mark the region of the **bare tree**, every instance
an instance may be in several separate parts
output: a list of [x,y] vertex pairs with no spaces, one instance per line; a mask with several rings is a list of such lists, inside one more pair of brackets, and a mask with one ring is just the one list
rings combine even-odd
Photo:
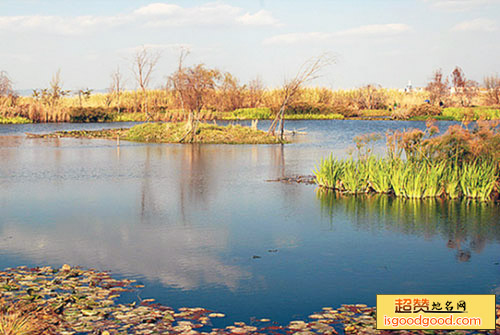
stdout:
[[477,94],[478,86],[477,82],[467,79],[462,69],[457,66],[452,73],[452,82],[454,93],[459,99],[461,106],[469,106],[471,103],[473,97]]
[[49,89],[42,92],[42,95],[44,92],[47,96],[49,104],[52,108],[58,103],[59,99],[67,95],[72,91],[68,90],[63,90],[62,88],[63,84],[61,78],[61,70],[59,69],[53,76],[51,80],[49,85]]
[[377,109],[382,109],[386,107],[387,103],[387,97],[383,89],[382,90],[380,85],[372,84],[368,84],[358,90],[356,96],[357,104],[359,109],[370,109],[368,110]]
[[282,95],[280,108],[268,131],[269,134],[275,135],[276,128],[279,124],[280,132],[280,139],[284,141],[284,116],[286,108],[292,101],[304,84],[318,78],[322,70],[327,66],[332,64],[334,60],[330,55],[325,54],[318,57],[310,59],[301,66],[295,77],[290,80],[285,80],[282,89]]
[[121,111],[120,101],[122,93],[123,93],[123,77],[119,67],[117,67],[116,70],[111,73],[111,85],[109,91],[111,95],[116,97],[116,104],[117,112],[120,113]]
[[160,52],[154,52],[150,49],[144,46],[135,54],[133,65],[133,70],[135,77],[137,83],[142,92],[143,96],[142,105],[143,110],[149,119],[151,116],[148,109],[148,104],[147,89],[149,85],[155,68],[159,60],[160,56]]
[[79,104],[82,109],[83,106],[83,101],[87,101],[90,97],[92,95],[93,89],[85,88],[87,89],[79,89],[77,92],[79,100]]
[[489,104],[500,105],[500,77],[497,73],[496,75],[489,76],[484,78],[484,85],[487,91],[487,101]]
[[255,79],[251,80],[248,84],[248,103],[250,107],[255,108],[259,106],[262,102],[264,91],[264,86],[260,77],[256,77]]
[[179,140],[182,142],[187,138],[193,142],[199,120],[199,114],[205,106],[207,101],[215,92],[221,76],[220,72],[215,69],[210,69],[201,64],[186,68],[182,66],[183,57],[181,57],[180,65],[177,71],[169,77],[169,84],[176,93],[181,102],[183,109],[189,111],[186,134]]
[[431,82],[429,82],[426,88],[430,95],[430,100],[432,104],[438,103],[441,104],[443,98],[449,94],[448,83],[448,79],[444,78],[443,77],[442,71],[443,70],[439,69],[434,72]]

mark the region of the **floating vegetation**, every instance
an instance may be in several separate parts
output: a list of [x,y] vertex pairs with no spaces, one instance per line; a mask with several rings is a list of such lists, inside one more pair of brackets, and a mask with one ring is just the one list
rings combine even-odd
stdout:
[[357,140],[359,159],[338,160],[331,155],[322,161],[314,171],[316,183],[321,187],[351,194],[372,193],[389,193],[399,197],[414,199],[444,197],[456,199],[461,197],[486,201],[498,197],[500,181],[500,134],[496,123],[478,123],[476,127],[470,130],[461,126],[453,126],[442,136],[432,136],[439,130],[430,124],[427,131],[413,130],[388,134],[387,140],[388,154],[386,158],[379,158],[371,155],[371,150],[363,148],[375,136],[369,135]]
[[[50,267],[34,268],[21,267],[0,272],[0,333],[5,334],[107,334],[192,334],[337,334],[341,332],[348,334],[384,334],[388,332],[376,331],[375,309],[362,304],[352,305],[344,305],[337,309],[326,307],[320,312],[310,315],[308,321],[295,320],[283,327],[266,318],[252,320],[250,325],[238,322],[220,329],[213,327],[211,319],[224,318],[225,314],[210,311],[200,307],[175,309],[155,303],[153,299],[145,299],[139,303],[121,304],[115,303],[120,293],[142,287],[131,280],[117,280],[110,277],[109,273],[92,270],[84,270],[65,265],[58,270]],[[497,317],[500,316],[500,306],[497,306]],[[423,331],[412,331],[417,334],[427,334]],[[500,317],[496,323],[500,324]]]

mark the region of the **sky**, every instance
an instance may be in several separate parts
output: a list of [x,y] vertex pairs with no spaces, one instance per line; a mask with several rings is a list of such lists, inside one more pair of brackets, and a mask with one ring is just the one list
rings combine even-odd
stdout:
[[468,78],[481,82],[485,76],[500,73],[500,0],[218,0],[214,1],[186,0],[173,1],[117,0],[0,0],[0,71],[6,71],[18,90],[48,87],[51,78],[60,68],[64,89],[90,88],[100,90],[110,86],[112,72],[118,67],[125,76],[127,89],[135,89],[137,85],[132,72],[134,54],[142,47],[162,54],[151,81],[151,88],[161,87],[176,67],[181,48],[190,50],[186,65],[203,63],[207,66],[230,72],[243,84],[259,76],[267,87],[276,87],[295,74],[303,63],[312,58],[326,53],[335,59],[335,63],[322,71],[322,76],[312,84],[343,90],[370,84],[402,89],[410,79],[414,86],[425,86],[435,70],[441,68],[445,74],[450,74],[455,66],[460,66]]

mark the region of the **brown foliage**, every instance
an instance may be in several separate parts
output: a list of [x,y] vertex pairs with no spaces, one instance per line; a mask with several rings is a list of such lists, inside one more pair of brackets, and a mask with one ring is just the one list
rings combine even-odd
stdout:
[[500,105],[500,78],[497,74],[493,76],[485,77],[484,82],[485,87],[487,90],[487,101],[489,104]]
[[402,132],[396,131],[387,135],[387,139],[388,149],[391,156],[400,156],[403,151],[409,159],[445,160],[458,164],[480,160],[486,160],[490,159],[500,162],[500,132],[498,127],[499,123],[490,121],[479,121],[471,126],[463,125],[451,125],[444,134],[437,136],[433,136],[440,131],[432,122],[429,122],[425,131],[417,129],[412,129]]
[[12,302],[1,299],[0,302],[0,333],[3,335],[26,335],[57,334],[56,326],[62,322],[58,315],[57,315],[51,307],[22,301]]
[[466,107],[471,105],[472,99],[477,95],[478,91],[478,83],[474,81],[467,79],[462,69],[457,66],[452,73],[452,83],[454,91],[455,96],[458,98],[460,106]]
[[429,98],[432,104],[438,104],[442,102],[445,97],[449,94],[448,85],[448,79],[444,78],[441,69],[434,71],[432,80],[427,85],[426,89],[429,93]]
[[387,108],[387,98],[385,93],[380,86],[376,85],[370,85],[372,84],[364,86],[357,91],[356,102],[358,109],[367,109],[371,110],[376,109],[383,109]]

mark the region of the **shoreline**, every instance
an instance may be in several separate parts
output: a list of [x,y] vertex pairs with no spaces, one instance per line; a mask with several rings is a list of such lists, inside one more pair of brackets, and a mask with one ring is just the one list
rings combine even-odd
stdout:
[[[406,119],[399,119],[388,116],[379,116],[381,117],[369,116],[364,117],[327,118],[329,117],[322,118],[322,117],[317,118],[313,117],[310,118],[306,117],[295,117],[291,118],[285,117],[285,121],[333,121],[331,120],[340,121],[397,121],[401,122],[410,121],[416,122],[417,121],[427,121],[431,120],[438,121],[443,121],[464,122],[462,121],[447,117],[440,118],[430,117],[426,118],[418,117]],[[149,121],[141,119],[139,120],[111,120],[107,121],[85,122],[77,121],[73,122],[69,121],[65,122],[32,122],[30,119],[25,122],[8,122],[7,120],[0,125],[16,125],[39,124],[100,124],[121,123],[138,122],[136,123],[157,122],[173,122],[171,121]],[[222,122],[227,121],[229,122],[234,121],[272,121],[272,118],[215,118],[210,121]],[[500,121],[500,119],[493,119],[489,121]],[[471,120],[471,122],[475,122],[479,120]]]

